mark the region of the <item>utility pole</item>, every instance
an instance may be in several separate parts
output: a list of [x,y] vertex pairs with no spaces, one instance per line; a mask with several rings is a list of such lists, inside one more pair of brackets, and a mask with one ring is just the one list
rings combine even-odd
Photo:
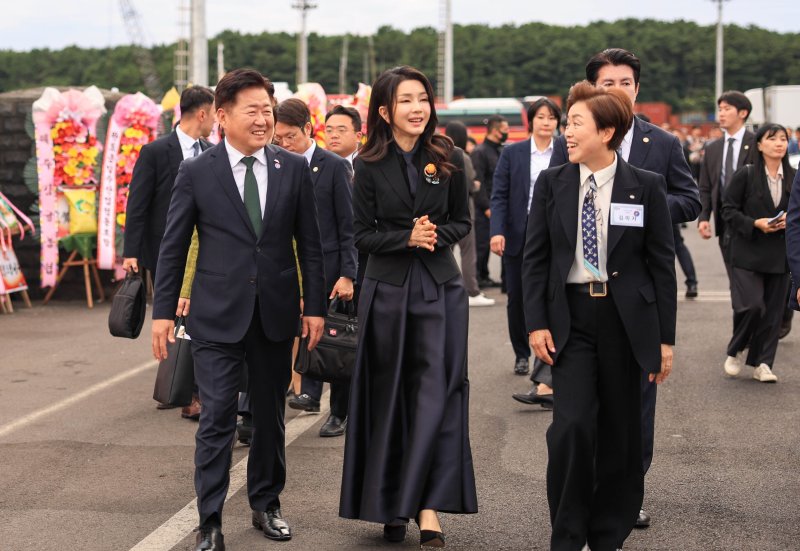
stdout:
[[217,55],[216,59],[217,63],[217,81],[221,80],[225,74],[224,61],[224,43],[221,41],[217,41]]
[[301,15],[301,29],[298,35],[297,56],[297,84],[308,82],[308,60],[306,27],[307,23],[307,15],[308,11],[317,8],[317,4],[313,3],[308,0],[297,0],[292,4],[292,8],[300,11]]
[[191,55],[190,71],[189,80],[193,85],[208,86],[208,42],[206,32],[206,19],[205,0],[191,0],[191,43],[190,47]]
[[723,49],[724,40],[723,35],[723,3],[730,0],[711,0],[717,4],[718,12],[718,16],[716,34],[716,68],[715,91],[715,100],[720,97],[723,91],[723,62],[724,58]]
[[348,54],[349,52],[349,35],[345,35],[343,39],[339,71],[339,94],[346,94],[347,78]]
[[437,94],[446,104],[453,100],[453,39],[452,16],[452,0],[440,0],[440,19],[441,29],[439,34],[438,57]]

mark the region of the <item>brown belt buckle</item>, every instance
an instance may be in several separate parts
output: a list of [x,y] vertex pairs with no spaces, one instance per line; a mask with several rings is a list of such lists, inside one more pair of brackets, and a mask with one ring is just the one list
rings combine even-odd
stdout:
[[589,295],[596,298],[607,297],[607,282],[589,282]]

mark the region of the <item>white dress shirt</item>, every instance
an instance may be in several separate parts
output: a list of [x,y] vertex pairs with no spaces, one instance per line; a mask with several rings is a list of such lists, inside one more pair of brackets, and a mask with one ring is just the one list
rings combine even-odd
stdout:
[[[581,162],[580,166],[580,182],[578,206],[577,241],[574,261],[567,278],[566,282],[570,284],[581,284],[596,281],[604,282],[608,280],[606,264],[607,260],[607,252],[608,232],[611,198],[615,173],[617,168],[617,156],[615,155],[613,163],[605,168],[593,173]],[[600,274],[599,280],[584,267],[581,215],[584,199],[589,187],[589,178],[593,174],[598,188],[595,200],[595,209],[601,212],[597,226],[598,254],[598,266]]]
[[[267,160],[264,148],[257,150],[252,156],[257,160],[253,165],[253,171],[255,175],[258,187],[262,218],[264,214],[268,183],[268,177]],[[237,150],[226,140],[224,140],[225,146],[228,156],[232,172],[242,201],[244,201],[244,181],[247,168],[245,164],[241,162],[245,155]]]
[[783,165],[779,163],[776,178],[772,178],[765,165],[765,171],[769,189],[771,197],[776,208],[780,202],[782,194],[783,172]]
[[313,156],[317,146],[315,140],[311,139],[311,145],[303,154],[303,155],[306,159],[308,165],[310,166]]
[[[182,158],[185,159],[195,156],[194,144],[199,142],[199,140],[194,139],[181,130],[180,126],[178,125],[175,130],[182,150]],[[202,150],[198,150],[198,154],[202,152]]]
[[734,172],[737,170],[739,157],[744,135],[746,129],[743,125],[734,135],[730,135],[725,131],[723,140],[723,155],[722,157],[720,182],[725,182],[726,175],[725,170],[728,146],[728,138],[734,138],[733,147],[733,165]]
[[549,167],[550,160],[553,152],[553,139],[551,138],[550,145],[542,151],[538,151],[534,138],[531,137],[530,183],[529,192],[529,196],[527,206],[527,212],[530,212],[534,187],[536,181],[541,171]]
[[623,138],[623,140],[618,150],[621,158],[627,162],[629,158],[632,145],[635,123],[635,118],[629,129]]

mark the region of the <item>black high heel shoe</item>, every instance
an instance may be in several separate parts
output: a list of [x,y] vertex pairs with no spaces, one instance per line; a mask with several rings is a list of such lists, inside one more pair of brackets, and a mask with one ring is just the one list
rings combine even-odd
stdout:
[[394,543],[399,543],[404,541],[406,534],[407,528],[407,524],[385,524],[383,536],[385,540]]
[[[445,537],[443,532],[432,530],[424,530],[420,528],[420,548],[428,547],[445,548]],[[415,520],[419,527],[419,514],[415,519]]]

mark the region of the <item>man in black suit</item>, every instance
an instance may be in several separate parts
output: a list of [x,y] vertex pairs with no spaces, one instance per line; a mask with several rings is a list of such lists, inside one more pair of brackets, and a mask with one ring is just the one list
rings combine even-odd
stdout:
[[[633,122],[617,152],[630,165],[662,175],[666,183],[667,200],[672,223],[677,224],[694,220],[700,214],[701,204],[697,185],[694,180],[679,141],[675,136],[635,116]],[[588,81],[598,87],[623,89],[634,105],[639,91],[641,65],[639,59],[632,53],[623,49],[611,48],[594,55],[586,65],[586,76]],[[654,441],[654,428],[657,386],[648,380],[645,373],[642,379],[642,446],[644,471],[646,475],[652,460]],[[550,167],[568,162],[566,142],[563,136],[556,140]],[[649,526],[650,516],[642,510],[636,524],[639,529]]]
[[[279,103],[276,112],[275,143],[288,151],[303,155],[309,165],[315,193],[324,260],[326,292],[329,290],[329,301],[337,297],[344,301],[352,301],[354,294],[354,282],[357,270],[357,252],[354,244],[353,225],[351,170],[346,160],[318,146],[312,136],[311,115],[306,104],[300,99],[292,98]],[[320,437],[342,436],[346,429],[349,391],[349,383],[331,383],[330,415],[320,430]],[[320,410],[322,382],[303,377],[300,395],[291,397],[287,404],[294,409],[316,412]]]
[[214,97],[210,89],[200,86],[193,86],[185,89],[180,96],[181,119],[174,131],[142,147],[133,172],[129,193],[123,255],[123,268],[127,271],[131,270],[138,272],[140,266],[150,271],[154,282],[155,280],[159,249],[166,225],[167,210],[169,206],[173,185],[182,161],[187,158],[197,156],[212,145],[205,140],[211,132],[214,121],[213,105]]
[[486,126],[487,131],[484,141],[474,149],[471,155],[476,178],[480,183],[480,188],[475,198],[475,220],[474,225],[476,249],[477,279],[480,287],[499,287],[500,283],[492,280],[489,275],[488,264],[490,253],[490,226],[492,189],[494,173],[504,144],[508,138],[509,128],[508,120],[499,115],[493,115],[488,118]]
[[222,511],[229,483],[232,442],[235,434],[238,393],[242,371],[247,366],[254,429],[249,454],[247,485],[253,525],[274,541],[291,539],[291,531],[280,510],[280,495],[286,480],[284,411],[286,390],[291,374],[291,349],[301,315],[297,257],[303,274],[303,298],[302,335],[310,337],[309,349],[314,347],[320,338],[326,312],[323,259],[311,173],[304,159],[268,143],[274,124],[270,82],[255,70],[237,69],[224,75],[215,90],[216,115],[226,139],[205,153],[181,165],[168,211],[166,232],[162,242],[153,305],[153,351],[157,360],[167,357],[166,341],[174,342],[173,322],[193,227],[197,227],[199,246],[187,332],[191,334],[195,376],[203,406],[196,438],[195,481],[200,519],[196,550],[225,550],[221,529]]

